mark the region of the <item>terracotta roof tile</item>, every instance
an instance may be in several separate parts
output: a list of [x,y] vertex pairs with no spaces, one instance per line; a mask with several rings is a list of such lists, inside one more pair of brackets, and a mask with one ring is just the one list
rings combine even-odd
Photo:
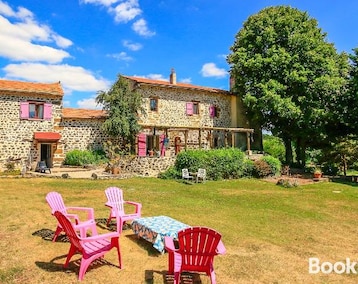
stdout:
[[102,118],[106,117],[106,115],[105,111],[101,110],[82,109],[72,108],[63,108],[62,111],[62,117],[65,118],[76,118],[85,119],[98,118]]
[[158,80],[154,80],[145,78],[129,76],[121,76],[123,77],[137,82],[138,83],[148,84],[161,86],[164,87],[173,87],[189,89],[193,89],[218,93],[224,93],[228,94],[231,92],[217,88],[198,86],[186,83],[181,83],[179,82],[175,84],[173,84],[168,81]]
[[26,82],[20,81],[4,80],[0,80],[0,91],[4,91],[19,92],[26,93],[47,94],[63,96],[64,93],[61,85],[60,82],[52,83],[42,83]]

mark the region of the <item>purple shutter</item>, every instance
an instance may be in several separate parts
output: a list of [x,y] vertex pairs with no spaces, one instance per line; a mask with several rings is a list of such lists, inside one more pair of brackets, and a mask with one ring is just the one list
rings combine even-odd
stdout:
[[23,119],[28,119],[29,117],[29,103],[27,102],[21,102],[20,105],[20,118]]
[[44,105],[44,119],[47,120],[51,120],[52,116],[52,104],[46,103]]
[[211,105],[209,108],[209,112],[211,118],[212,116],[212,118],[216,116],[216,109],[214,105]]
[[145,157],[146,155],[146,134],[138,134],[138,156]]
[[189,102],[187,103],[186,104],[186,114],[189,115],[193,115],[193,103]]

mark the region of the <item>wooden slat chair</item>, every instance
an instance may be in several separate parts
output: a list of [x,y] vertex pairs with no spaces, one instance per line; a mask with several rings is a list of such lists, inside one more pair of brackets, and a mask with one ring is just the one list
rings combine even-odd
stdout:
[[221,240],[221,234],[212,229],[204,227],[190,227],[178,232],[178,241],[179,247],[175,248],[174,242],[173,238],[166,236],[164,240],[165,242],[165,248],[168,252],[169,264],[168,274],[174,274],[174,283],[177,284],[180,282],[180,275],[182,271],[193,272],[204,272],[209,276],[212,284],[216,284],[216,278],[213,265],[214,257],[219,254],[224,254],[226,250]]
[[[80,281],[83,280],[85,274],[90,264],[95,260],[102,257],[114,247],[117,251],[119,263],[119,268],[122,268],[120,248],[119,242],[119,238],[122,230],[121,226],[117,227],[117,231],[89,237],[82,237],[78,236],[71,222],[62,212],[56,211],[54,214],[61,226],[65,232],[69,239],[71,244],[64,266],[64,268],[67,268],[72,257],[75,253],[79,253],[82,255],[79,272],[78,278]],[[77,227],[86,226],[82,224]],[[120,220],[118,223],[121,224]]]
[[[137,202],[129,201],[124,201],[122,188],[121,189],[117,187],[110,187],[105,190],[105,194],[107,198],[107,202],[104,204],[110,208],[110,212],[109,217],[107,221],[107,226],[108,226],[112,218],[120,217],[123,223],[122,225],[127,222],[125,221],[131,220],[142,217],[141,216],[141,212],[142,204]],[[126,213],[125,210],[125,204],[128,204],[134,206],[134,212],[130,213]]]

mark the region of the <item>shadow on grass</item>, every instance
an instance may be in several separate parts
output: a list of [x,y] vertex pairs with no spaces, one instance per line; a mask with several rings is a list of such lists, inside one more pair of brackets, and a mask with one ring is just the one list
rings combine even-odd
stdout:
[[[52,241],[55,232],[52,230],[44,228],[34,232],[34,233],[31,234],[34,236],[38,236],[47,241]],[[66,235],[62,234],[61,234],[57,237],[56,242],[69,242],[69,240]]]
[[[168,271],[146,270],[145,271],[145,276],[144,274],[145,282],[143,283],[150,284],[154,284],[154,274],[158,274],[162,276],[163,280],[163,283],[168,284],[173,284],[174,282],[174,275],[168,273]],[[182,272],[180,279],[180,283],[185,284],[201,284],[202,282],[199,274],[197,273],[190,273],[184,272],[183,274]]]
[[157,257],[161,255],[163,255],[154,248],[152,243],[140,237],[139,238],[136,234],[133,234],[124,236],[140,247],[146,251],[147,251],[148,255],[148,256]]
[[336,177],[330,177],[330,181],[333,182],[348,185],[353,187],[357,187],[358,185],[358,176],[338,176]]
[[[68,254],[64,255],[58,256],[48,262],[44,262],[36,261],[35,264],[40,268],[46,271],[51,272],[57,272],[62,271],[68,273],[74,273],[78,275],[81,261],[81,257],[75,260],[71,261],[70,262],[68,268],[64,268],[63,265],[65,262],[67,255]],[[119,266],[107,261],[103,258],[101,258],[93,261],[90,265],[87,271],[101,266],[106,265],[114,267],[119,268]],[[63,259],[62,263],[57,263],[57,261],[61,259]]]

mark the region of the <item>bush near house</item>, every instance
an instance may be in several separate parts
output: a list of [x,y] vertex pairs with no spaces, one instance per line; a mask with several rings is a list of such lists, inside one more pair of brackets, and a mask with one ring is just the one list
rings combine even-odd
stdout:
[[64,165],[77,166],[95,165],[98,164],[106,162],[106,157],[104,152],[99,150],[94,151],[84,150],[72,150],[67,153],[64,161]]
[[265,156],[261,159],[257,161],[253,161],[248,158],[243,151],[235,148],[221,148],[223,149],[205,150],[191,150],[180,152],[177,156],[175,165],[159,175],[160,178],[165,179],[177,179],[181,178],[181,170],[184,168],[188,168],[190,172],[196,172],[200,168],[205,168],[207,173],[207,179],[213,180],[230,179],[234,179],[253,176],[261,178],[275,175],[280,173],[281,167],[281,162],[277,159],[271,156]]

